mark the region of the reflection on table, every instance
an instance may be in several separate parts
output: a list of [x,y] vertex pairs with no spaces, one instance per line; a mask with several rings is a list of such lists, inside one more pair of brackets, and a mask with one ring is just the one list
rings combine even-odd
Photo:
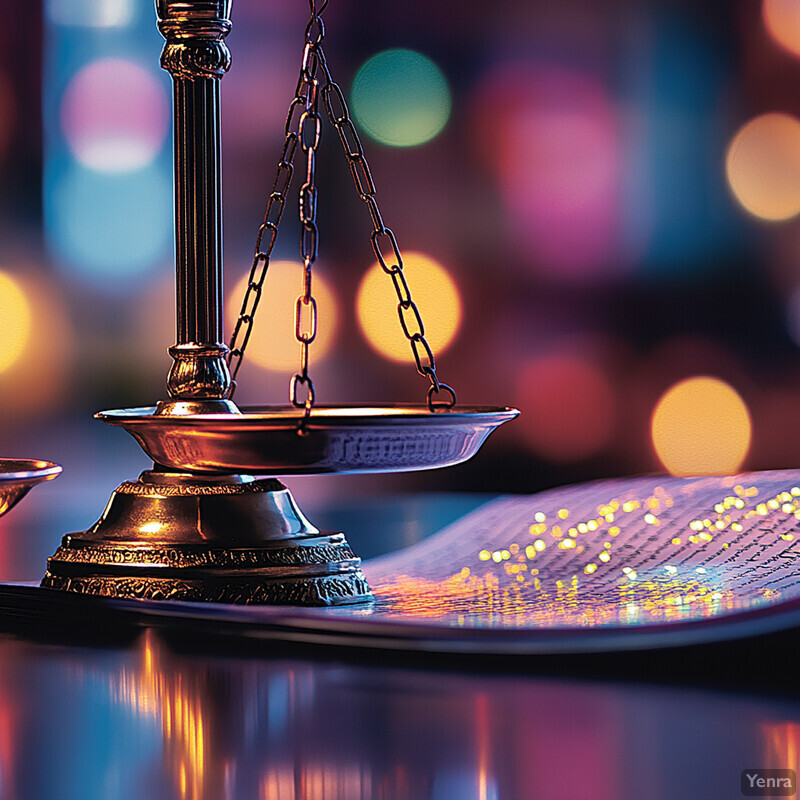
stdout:
[[649,798],[729,798],[738,796],[741,770],[754,767],[799,767],[800,704],[689,690],[406,667],[284,656],[255,658],[177,653],[151,632],[145,632],[130,648],[109,650],[27,643],[7,637],[0,640],[0,795],[4,798],[181,798],[289,800],[296,798],[391,798],[487,800],[491,798],[548,798],[610,800]]

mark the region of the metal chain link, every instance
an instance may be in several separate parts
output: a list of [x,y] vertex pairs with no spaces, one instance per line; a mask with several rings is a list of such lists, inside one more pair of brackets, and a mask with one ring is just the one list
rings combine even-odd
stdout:
[[[304,415],[299,429],[302,434],[315,400],[315,388],[309,373],[309,349],[317,334],[317,304],[312,292],[312,269],[318,253],[318,231],[316,223],[317,195],[315,179],[316,152],[319,145],[321,132],[321,118],[318,112],[319,81],[316,76],[319,68],[319,48],[325,33],[324,25],[319,15],[327,4],[325,0],[318,11],[314,0],[310,0],[311,16],[305,32],[306,40],[297,92],[304,98],[304,108],[298,123],[299,144],[306,156],[306,180],[299,192],[300,254],[303,265],[303,292],[296,300],[295,311],[295,337],[301,347],[300,368],[291,378],[289,390],[290,402],[297,408],[304,408]],[[300,397],[300,389],[305,385],[305,397]]]
[[285,139],[271,193],[268,198],[265,214],[257,235],[254,256],[247,285],[237,321],[230,340],[227,359],[232,378],[231,398],[236,390],[236,380],[252,330],[255,314],[261,297],[263,285],[269,268],[272,251],[277,238],[278,228],[283,212],[294,169],[293,160],[299,137],[299,130],[294,122],[295,109],[306,104],[300,93],[300,80],[296,94],[290,104],[285,123]]
[[[333,79],[322,48],[318,46],[317,53],[324,76],[322,94],[331,124],[336,129],[346,157],[356,191],[367,207],[372,222],[373,230],[370,237],[373,251],[383,270],[391,277],[398,300],[397,311],[401,327],[410,344],[418,373],[428,378],[431,383],[426,396],[429,410],[452,408],[456,402],[455,390],[438,379],[434,353],[426,338],[424,324],[418,307],[414,301],[404,271],[402,257],[394,233],[384,223],[375,198],[375,186],[359,136],[351,118],[348,106],[341,88]],[[440,393],[444,393],[445,399],[435,399]]]
[[[305,47],[296,91],[287,113],[284,145],[263,221],[258,233],[254,259],[239,316],[231,338],[228,360],[233,377],[231,397],[236,385],[235,380],[251,333],[254,315],[258,305],[293,172],[293,159],[298,142],[306,156],[306,178],[299,195],[300,253],[303,264],[303,292],[297,299],[295,309],[295,336],[301,347],[300,369],[290,380],[290,400],[294,406],[306,409],[300,428],[301,433],[315,402],[314,384],[309,374],[309,347],[317,334],[317,305],[312,293],[312,268],[318,252],[318,232],[316,222],[317,199],[315,181],[316,152],[320,141],[321,119],[318,110],[319,81],[316,76],[319,69],[323,72],[322,94],[329,118],[340,139],[357,193],[368,209],[373,228],[370,238],[374,253],[383,270],[391,277],[398,299],[397,311],[401,327],[410,344],[418,373],[428,378],[427,406],[432,411],[451,408],[457,403],[453,388],[438,379],[434,353],[425,336],[424,324],[418,307],[414,301],[404,273],[402,257],[393,232],[384,223],[375,198],[375,185],[342,90],[332,77],[321,44],[326,32],[321,15],[329,1],[325,0],[317,7],[316,0],[309,0],[311,15],[305,30]],[[300,386],[306,386],[306,397],[299,398]],[[261,245],[266,232],[269,238],[266,248]],[[447,396],[443,399],[435,399],[441,393]]]
[[[301,345],[300,370],[290,380],[290,399],[293,405],[305,409],[303,423],[307,420],[315,399],[314,385],[308,373],[309,347],[317,335],[317,305],[312,293],[311,272],[318,251],[316,218],[315,157],[320,138],[321,120],[317,110],[319,85],[316,75],[319,63],[316,49],[324,36],[324,24],[319,16],[327,4],[327,0],[317,9],[315,0],[310,0],[311,16],[305,31],[305,46],[295,94],[287,112],[284,144],[262,224],[257,235],[254,258],[240,312],[230,341],[228,359],[232,377],[231,397],[236,389],[236,379],[251,333],[255,314],[262,292],[294,168],[293,160],[298,143],[306,154],[306,181],[300,190],[299,213],[301,226],[300,239],[300,252],[304,268],[303,293],[297,300],[295,311],[295,337]],[[297,396],[301,385],[306,385],[306,397],[302,400]],[[269,238],[265,248],[262,243],[266,232]],[[310,317],[306,321],[304,311]]]

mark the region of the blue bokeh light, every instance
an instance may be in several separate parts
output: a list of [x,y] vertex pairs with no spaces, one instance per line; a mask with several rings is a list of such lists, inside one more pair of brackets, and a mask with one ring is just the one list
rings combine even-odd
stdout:
[[55,258],[72,272],[106,289],[128,289],[130,281],[150,272],[169,258],[172,248],[172,189],[167,175],[154,165],[125,175],[107,175],[83,168],[70,161],[66,160],[52,165],[45,179],[46,216],[48,244]]
[[371,58],[359,69],[353,84],[351,101],[356,121],[371,138],[383,144],[396,147],[408,147],[425,143],[439,134],[448,121],[451,110],[450,92],[447,81],[439,67],[425,55],[406,49],[395,49],[381,52]]

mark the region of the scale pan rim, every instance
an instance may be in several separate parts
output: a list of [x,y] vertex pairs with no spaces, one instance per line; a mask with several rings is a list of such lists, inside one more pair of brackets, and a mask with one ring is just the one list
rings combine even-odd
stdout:
[[423,405],[392,405],[315,407],[303,428],[303,436],[298,435],[304,410],[288,406],[259,406],[242,408],[240,413],[181,415],[156,415],[154,406],[97,412],[95,416],[108,424],[125,428],[156,463],[173,470],[194,473],[249,473],[274,476],[306,474],[400,472],[439,468],[463,462],[472,457],[495,428],[517,416],[519,411],[510,407],[464,406],[433,412]]
[[[508,421],[519,415],[519,409],[502,406],[457,406],[432,412],[423,404],[375,404],[367,406],[355,405],[314,406],[307,422],[308,427],[375,425],[390,422],[405,424],[427,425],[435,421],[435,427],[450,422],[457,424],[473,420],[477,422]],[[299,423],[303,415],[303,409],[289,406],[254,405],[241,407],[240,414],[223,413],[179,414],[155,414],[156,407],[152,406],[105,410],[96,413],[94,417],[112,425],[143,424],[180,425],[190,427],[199,422],[206,424],[218,423],[227,427],[242,427],[253,423],[292,427]]]
[[0,458],[0,483],[25,483],[30,485],[57,477],[63,471],[61,466],[49,461],[34,459]]

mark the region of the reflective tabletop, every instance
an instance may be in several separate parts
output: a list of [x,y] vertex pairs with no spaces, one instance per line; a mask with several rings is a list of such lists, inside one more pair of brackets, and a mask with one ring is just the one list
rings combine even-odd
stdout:
[[734,798],[740,796],[740,775],[744,769],[796,767],[800,730],[800,704],[797,700],[695,688],[511,673],[489,669],[463,670],[457,664],[419,665],[346,661],[332,655],[283,652],[237,655],[176,650],[150,631],[126,646],[97,648],[26,641],[7,636],[0,639],[0,796],[7,798],[214,798],[339,798],[432,799],[541,798],[619,800],[638,798]]

